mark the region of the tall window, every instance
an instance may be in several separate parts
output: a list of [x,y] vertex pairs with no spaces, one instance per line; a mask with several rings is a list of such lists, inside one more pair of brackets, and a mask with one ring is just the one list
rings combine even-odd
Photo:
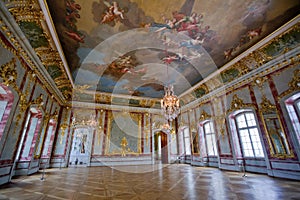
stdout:
[[[29,112],[27,118],[25,126],[22,134],[22,138],[20,144],[19,143],[20,146],[21,156],[20,160],[24,161],[25,160],[30,160],[33,155],[34,151],[33,153],[36,144],[36,140],[38,135],[42,119],[42,115],[41,111],[33,107],[31,107]],[[22,147],[22,151],[21,149]]]
[[184,141],[185,151],[185,155],[191,155],[191,142],[190,138],[189,129],[187,128],[186,127],[183,131]]
[[0,83],[0,140],[2,136],[4,131],[5,126],[6,126],[9,115],[10,112],[12,107],[13,101],[13,95],[11,91],[5,86]]
[[49,122],[48,128],[47,131],[46,139],[45,140],[43,149],[42,153],[42,157],[45,158],[49,157],[51,153],[53,142],[55,130],[56,125],[56,121],[52,119]]
[[209,122],[204,123],[204,131],[206,144],[207,150],[207,154],[210,156],[216,156],[218,155],[217,151],[216,138],[214,130],[212,121],[207,121]]
[[[299,120],[300,112],[300,97],[297,98],[299,99],[294,100],[292,96],[290,99],[289,99],[285,102],[287,110],[289,114],[290,119],[296,134],[296,137],[299,143],[300,143],[300,124]],[[300,95],[299,93],[298,96]]]
[[254,114],[250,111],[246,111],[246,112],[239,113],[236,117],[236,122],[238,131],[240,138],[242,149],[245,158],[246,157],[264,157],[263,149],[259,135],[257,124]]

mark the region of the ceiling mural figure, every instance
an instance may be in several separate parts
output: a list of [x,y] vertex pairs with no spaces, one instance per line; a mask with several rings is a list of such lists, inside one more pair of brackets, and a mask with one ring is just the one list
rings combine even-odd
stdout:
[[118,3],[115,1],[112,2],[112,4],[104,0],[103,2],[107,7],[107,9],[103,15],[101,22],[102,23],[107,23],[116,20],[124,19],[123,12],[124,12],[123,10],[119,8]]
[[[179,95],[212,73],[220,68],[263,38],[275,31],[280,25],[290,20],[299,13],[299,1],[289,0],[284,1],[278,0],[247,0],[243,1],[235,0],[227,2],[220,0],[213,1],[193,0],[172,0],[168,1],[154,0],[149,1],[139,0],[47,0],[50,12],[75,84],[80,85],[89,85],[88,90],[141,97],[161,98],[164,93],[164,85],[172,82],[176,94]],[[166,77],[167,68],[170,72]]]

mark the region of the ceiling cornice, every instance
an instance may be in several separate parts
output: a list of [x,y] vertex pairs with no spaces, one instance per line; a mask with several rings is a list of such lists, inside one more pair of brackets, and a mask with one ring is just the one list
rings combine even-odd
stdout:
[[0,22],[2,29],[4,35],[14,48],[16,56],[22,57],[23,59],[30,68],[37,76],[44,86],[48,89],[51,94],[54,94],[59,104],[64,104],[65,100],[61,92],[56,86],[54,82],[44,67],[40,59],[37,55],[26,37],[20,28],[15,19],[8,10],[4,2],[0,2],[0,11],[1,9],[0,16],[1,20]]
[[46,24],[47,24],[49,32],[53,40],[55,46],[58,52],[60,57],[63,64],[63,67],[66,73],[68,78],[69,78],[70,82],[74,89],[74,84],[73,80],[69,67],[62,49],[62,47],[58,38],[58,36],[52,19],[50,14],[49,9],[45,0],[38,0],[40,7],[44,15]]
[[11,31],[17,33],[19,38],[22,38],[19,43],[25,43],[22,47],[30,56],[34,63],[34,65],[28,65],[33,68],[36,67],[43,77],[40,77],[43,84],[48,85],[54,90],[53,95],[57,96],[61,104],[65,104],[68,100],[72,93],[72,85],[64,67],[63,63],[57,50],[53,39],[49,33],[49,29],[45,20],[45,16],[39,4],[38,0],[32,0],[30,1],[8,1],[1,4],[1,8],[5,14],[8,23],[15,29]]

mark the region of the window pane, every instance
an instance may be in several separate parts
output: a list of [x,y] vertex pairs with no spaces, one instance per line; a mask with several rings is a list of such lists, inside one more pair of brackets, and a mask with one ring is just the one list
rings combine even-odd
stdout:
[[214,149],[214,155],[218,155],[217,148],[217,146],[215,134],[213,134],[212,137],[212,141]]
[[211,124],[211,122],[208,122],[204,124],[205,133],[212,133]]
[[4,88],[0,86],[0,94],[7,94],[7,93]]
[[207,151],[208,155],[214,155],[213,146],[212,140],[212,136],[210,135],[206,135],[206,137]]
[[217,147],[216,142],[215,135],[213,127],[213,125],[212,121],[210,121],[204,124],[205,141],[206,139],[207,154],[210,156],[216,156],[217,154]]
[[253,113],[246,113],[246,117],[248,126],[256,126],[256,123],[255,118]]
[[49,146],[50,145],[50,141],[52,134],[53,128],[54,128],[53,126],[49,126],[47,133],[46,139],[45,141],[42,155],[45,156],[47,155]]
[[241,115],[236,118],[237,120],[237,122],[238,128],[242,128],[247,127],[244,115],[243,114]]
[[8,102],[6,101],[0,101],[0,121],[2,121],[2,118],[3,116]]
[[23,159],[24,157],[28,157],[29,155],[30,150],[32,142],[36,128],[36,127],[38,123],[38,118],[32,118],[29,130],[27,134],[27,136],[23,152],[22,151],[22,155]]
[[191,144],[189,134],[189,129],[184,129],[184,138],[185,152],[186,155],[191,155]]
[[[292,124],[295,130],[296,135],[299,143],[300,141],[300,125],[299,120],[293,105],[286,105],[291,121]],[[297,107],[300,111],[300,100],[297,104]]]
[[254,113],[248,112],[244,113],[242,113],[237,116],[236,119],[237,124],[243,151],[245,157],[264,157],[262,146],[257,127],[256,119],[254,115]]

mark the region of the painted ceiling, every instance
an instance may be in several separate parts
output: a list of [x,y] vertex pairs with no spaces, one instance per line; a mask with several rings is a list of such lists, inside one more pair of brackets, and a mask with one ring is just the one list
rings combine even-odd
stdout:
[[164,86],[172,83],[178,96],[218,69],[290,20],[298,14],[300,1],[296,0],[233,0],[229,1],[219,0],[206,1],[200,0],[117,0],[113,1],[105,0],[47,0],[48,7],[70,70],[75,84],[89,90],[120,95],[126,95],[140,97],[161,98],[164,93]]

